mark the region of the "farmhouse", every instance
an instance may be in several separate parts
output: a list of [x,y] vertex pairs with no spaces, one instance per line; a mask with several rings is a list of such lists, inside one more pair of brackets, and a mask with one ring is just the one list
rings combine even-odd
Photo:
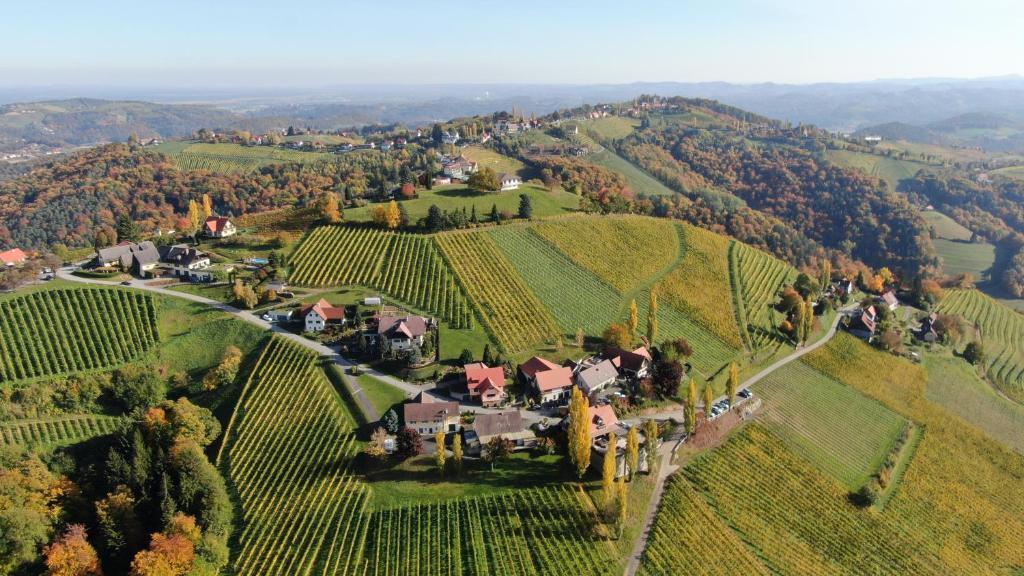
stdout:
[[899,302],[895,294],[892,290],[890,290],[881,295],[879,299],[880,303],[885,305],[890,311],[895,311],[899,306]]
[[126,241],[113,246],[97,250],[96,262],[101,266],[120,266],[123,270],[132,272],[138,275],[142,275],[155,269],[160,261],[160,255],[155,245],[149,241],[135,243]]
[[589,395],[604,388],[609,385],[614,383],[618,376],[618,369],[610,360],[597,358],[592,358],[576,365],[575,369],[574,378],[576,383],[585,394]]
[[209,267],[211,263],[207,254],[185,244],[172,245],[159,248],[161,262],[178,277],[195,281],[204,280],[213,277],[208,273],[200,272]]
[[12,267],[23,263],[27,260],[27,256],[20,248],[14,248],[0,253],[0,264],[6,267]]
[[205,221],[204,228],[205,235],[212,238],[225,238],[234,235],[237,231],[234,225],[227,218],[212,216]]
[[478,401],[485,407],[498,405],[506,399],[507,395],[504,390],[505,380],[503,367],[490,367],[480,362],[465,365],[465,375],[469,398]]
[[318,332],[322,331],[330,324],[337,324],[344,325],[345,321],[345,311],[344,307],[334,307],[324,299],[320,299],[317,303],[300,307],[299,317],[303,319],[306,332]]
[[378,315],[376,319],[377,325],[376,332],[370,335],[370,343],[379,345],[381,354],[396,354],[409,351],[415,346],[419,347],[423,345],[424,338],[431,326],[431,321],[424,317],[412,315],[402,316],[382,316]]
[[566,401],[570,398],[573,385],[572,368],[560,366],[540,357],[535,356],[520,365],[518,369],[520,382],[525,386],[533,390],[540,403],[561,403]]
[[461,137],[457,130],[453,130],[451,131],[443,131],[441,139],[443,144],[450,145],[454,145],[458,143]]
[[465,179],[471,174],[475,173],[477,169],[477,163],[469,160],[462,155],[443,164],[443,174],[453,179]]
[[506,173],[501,175],[500,178],[501,191],[506,191],[518,189],[522,182],[518,176]]
[[848,331],[853,335],[868,342],[873,336],[876,329],[877,317],[874,305],[867,308],[856,311],[851,318],[847,326]]
[[456,432],[459,424],[459,405],[455,402],[438,402],[422,393],[416,402],[407,403],[403,405],[403,414],[405,426],[423,435],[433,435],[440,431],[449,432]]
[[646,347],[641,346],[632,351],[623,350],[618,348],[610,348],[606,350],[603,356],[610,361],[618,370],[623,377],[638,378],[643,378],[648,375],[652,362],[652,358],[650,353]]
[[536,442],[536,435],[530,430],[524,428],[521,413],[517,410],[493,414],[481,414],[476,416],[472,425],[472,429],[465,431],[464,436],[467,454],[476,456],[480,455],[484,446],[494,438],[499,436],[511,441],[516,449],[525,449],[530,447]]

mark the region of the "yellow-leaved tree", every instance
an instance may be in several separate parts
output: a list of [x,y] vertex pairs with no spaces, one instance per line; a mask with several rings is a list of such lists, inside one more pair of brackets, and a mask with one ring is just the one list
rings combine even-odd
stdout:
[[574,387],[570,401],[568,438],[569,446],[569,457],[578,478],[582,479],[590,464],[591,450],[589,432],[589,402],[578,387]]

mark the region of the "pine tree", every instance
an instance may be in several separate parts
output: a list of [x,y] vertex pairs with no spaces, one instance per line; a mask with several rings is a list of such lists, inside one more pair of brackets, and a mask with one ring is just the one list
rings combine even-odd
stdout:
[[703,392],[704,412],[703,411],[705,423],[710,420],[712,404],[714,403],[714,392],[710,383],[710,382],[705,385]]
[[648,343],[652,344],[657,341],[659,328],[657,314],[658,310],[657,293],[653,288],[650,292],[650,297],[647,324],[647,332],[646,334]]
[[472,207],[471,212],[470,221],[473,225],[478,223],[478,218],[477,216],[475,204]]
[[726,385],[726,394],[728,398],[730,408],[736,403],[736,394],[738,390],[739,382],[739,376],[737,364],[733,361],[730,365],[728,377]]
[[635,341],[637,335],[638,321],[638,307],[635,299],[632,299],[630,304],[628,324],[629,331],[632,338]]
[[568,434],[569,448],[569,457],[578,478],[582,479],[590,464],[591,450],[589,432],[589,404],[586,398],[578,387],[574,387],[570,403],[569,415],[570,421]]
[[639,431],[637,426],[631,426],[627,435],[626,456],[626,461],[629,477],[631,481],[633,476],[639,465]]
[[496,223],[500,222],[500,215],[496,206],[494,203],[490,212],[490,221]]
[[698,400],[697,386],[695,381],[691,379],[688,384],[687,400],[684,412],[685,420],[685,426],[688,434],[693,434],[696,428],[696,407]]
[[461,435],[457,433],[453,437],[452,451],[453,453],[453,462],[456,474],[461,476],[463,464],[463,448]]
[[482,360],[483,364],[488,366],[492,366],[494,361],[490,347],[489,343],[486,343],[483,351]]
[[657,461],[658,433],[658,426],[656,420],[650,419],[645,421],[644,426],[644,430],[646,454],[648,469],[648,474],[652,474],[656,465]]
[[614,483],[616,474],[617,446],[617,438],[615,432],[610,432],[608,436],[608,448],[604,456],[602,467],[602,486],[605,504],[610,505],[614,496]]
[[437,469],[442,476],[444,475],[447,455],[445,445],[445,431],[439,431],[435,434],[436,450],[435,458]]

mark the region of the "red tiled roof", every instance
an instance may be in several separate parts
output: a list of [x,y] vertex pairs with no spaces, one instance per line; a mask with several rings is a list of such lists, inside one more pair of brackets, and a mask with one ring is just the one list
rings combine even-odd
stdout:
[[482,391],[488,387],[492,387],[499,390],[503,390],[505,380],[504,375],[504,370],[500,367],[488,367],[482,363],[473,363],[465,366],[467,386],[470,392],[474,392],[478,390]]
[[222,231],[229,222],[229,218],[210,216],[205,222],[205,229],[211,233],[218,233]]
[[0,261],[5,265],[11,265],[23,262],[27,259],[27,255],[19,248],[15,248],[7,251],[0,252]]
[[324,299],[320,299],[317,303],[310,305],[303,306],[300,310],[299,316],[304,318],[312,311],[316,311],[320,316],[326,320],[345,320],[345,307],[334,307]]
[[534,356],[519,366],[519,369],[526,378],[531,379],[539,372],[542,372],[559,368],[558,365],[543,358],[536,356]]
[[573,385],[572,378],[572,369],[568,367],[557,367],[550,370],[540,372],[536,374],[536,381],[537,387],[541,393],[557,389],[570,387]]
[[614,430],[618,422],[613,409],[609,404],[604,406],[590,407],[589,412],[590,419],[589,424],[589,433],[592,438],[606,434]]

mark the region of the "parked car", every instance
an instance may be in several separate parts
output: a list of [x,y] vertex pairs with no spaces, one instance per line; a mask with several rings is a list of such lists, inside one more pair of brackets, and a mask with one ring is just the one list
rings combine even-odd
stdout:
[[265,314],[260,317],[265,321],[270,322],[273,320],[269,314]]
[[743,388],[745,389],[740,390],[737,395],[741,398],[746,399],[750,399],[753,395],[752,391],[748,388]]
[[129,280],[126,280],[119,283],[123,286],[131,286],[132,284],[133,283]]

